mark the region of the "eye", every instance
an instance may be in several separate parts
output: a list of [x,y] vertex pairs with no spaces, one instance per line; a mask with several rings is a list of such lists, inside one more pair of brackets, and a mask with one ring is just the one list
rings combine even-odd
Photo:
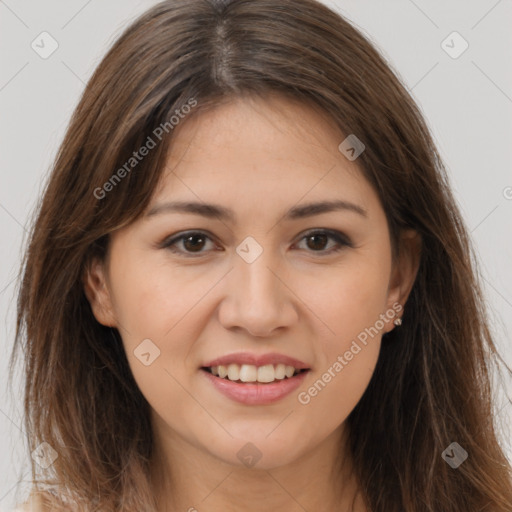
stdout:
[[194,257],[194,254],[201,254],[207,240],[212,241],[208,235],[202,232],[187,232],[171,238],[164,241],[161,245],[162,248],[166,248],[175,253],[183,254]]
[[[301,241],[306,240],[306,246],[313,252],[319,252],[329,254],[339,251],[344,247],[354,247],[353,243],[351,242],[349,238],[340,232],[331,230],[319,229],[307,232],[301,239]],[[329,239],[334,240],[335,242],[334,246],[326,250]]]
[[[322,253],[322,255],[329,254],[339,251],[345,247],[355,247],[350,239],[342,233],[334,230],[316,229],[308,232],[300,238],[300,242],[305,240],[307,249],[310,252]],[[161,248],[165,248],[174,253],[184,255],[187,257],[199,256],[208,251],[203,249],[208,245],[208,241],[215,248],[212,239],[208,234],[200,231],[192,231],[179,234],[163,241],[160,245]],[[333,247],[328,248],[329,240],[334,241]]]

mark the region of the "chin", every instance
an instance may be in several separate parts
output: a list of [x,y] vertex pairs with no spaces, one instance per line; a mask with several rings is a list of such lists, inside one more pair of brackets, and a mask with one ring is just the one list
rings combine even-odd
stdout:
[[288,442],[283,442],[282,439],[272,440],[266,438],[267,434],[261,434],[250,437],[238,438],[230,440],[226,446],[219,447],[212,455],[230,465],[239,468],[246,468],[250,470],[272,470],[292,463],[300,457],[300,452],[306,450],[301,450],[294,441],[294,437],[288,437]]

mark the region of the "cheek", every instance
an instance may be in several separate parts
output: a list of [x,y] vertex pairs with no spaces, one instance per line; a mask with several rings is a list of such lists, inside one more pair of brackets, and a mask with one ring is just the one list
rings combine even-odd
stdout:
[[[347,351],[335,351],[330,363],[306,382],[297,398],[299,403],[298,408],[303,410],[306,419],[304,423],[310,435],[315,435],[315,431],[325,433],[334,430],[345,421],[361,399],[371,379],[378,357],[380,345],[380,339],[375,338],[368,347],[351,345]],[[347,359],[347,352],[351,354],[351,360]]]
[[189,397],[180,383],[185,381],[186,363],[190,346],[191,333],[187,333],[187,313],[198,300],[194,300],[195,294],[189,296],[190,289],[182,284],[177,276],[171,276],[169,272],[157,266],[145,265],[121,265],[116,269],[117,285],[115,292],[115,310],[119,323],[123,345],[131,371],[139,389],[154,410],[158,411],[179,410]]
[[324,335],[317,338],[319,346],[317,364],[314,371],[305,382],[297,398],[300,405],[305,408],[312,436],[315,429],[324,432],[335,428],[343,422],[355,407],[363,395],[373,375],[380,351],[382,332],[382,325],[379,316],[383,311],[382,306],[384,302],[385,294],[372,292],[361,287],[352,288],[348,287],[332,295],[322,311],[323,317],[334,333],[326,330]]
[[113,288],[114,308],[128,361],[135,379],[141,391],[152,405],[160,400],[179,400],[186,398],[177,382],[183,382],[187,374],[191,369],[189,356],[192,343],[199,335],[203,325],[201,319],[205,319],[201,301],[219,278],[211,275],[197,276],[191,278],[190,273],[172,271],[163,265],[143,263],[135,257],[129,261],[118,258],[116,266],[111,269]]
[[[319,347],[317,365],[314,372],[305,383],[298,398],[299,403],[310,410],[310,417],[318,428],[323,424],[335,425],[343,422],[360,400],[373,375],[380,351],[383,323],[380,315],[386,312],[387,295],[390,269],[390,258],[378,258],[375,251],[368,251],[365,256],[358,254],[336,269],[329,270],[330,278],[324,280],[321,292],[308,295],[309,305],[314,312],[318,311],[321,321],[320,325],[328,326],[317,339]],[[308,286],[303,289],[306,294]]]
[[[302,283],[298,288],[300,295],[311,311],[315,313],[320,321],[318,325],[322,326],[323,340],[325,352],[331,354],[335,351],[347,351],[351,340],[355,338],[366,329],[374,326],[379,319],[381,314],[386,312],[390,270],[390,258],[379,258],[376,251],[367,250],[366,253],[354,253],[339,265],[324,269],[322,274],[317,272],[309,278],[301,277]],[[378,330],[382,329],[381,323]]]
[[150,261],[143,262],[134,258],[130,261],[120,261],[112,273],[114,286],[114,309],[121,328],[125,333],[128,339],[151,338],[155,340],[163,340],[171,331],[178,329],[185,323],[182,321],[190,310],[208,290],[210,279],[189,281],[186,272],[173,271],[166,267]]

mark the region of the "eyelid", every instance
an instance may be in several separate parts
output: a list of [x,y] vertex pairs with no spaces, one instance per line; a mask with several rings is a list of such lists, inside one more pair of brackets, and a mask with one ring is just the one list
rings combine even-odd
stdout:
[[[177,252],[175,253],[185,254],[188,256],[194,257],[195,254],[191,252],[172,251],[171,247],[182,240],[188,237],[196,235],[202,236],[206,238],[215,243],[216,238],[207,230],[188,230],[186,231],[178,232],[173,235],[166,237],[162,242],[158,244],[158,248],[171,250],[171,252]],[[198,257],[199,256],[206,253],[204,252],[195,253]]]
[[320,233],[325,234],[333,238],[341,243],[348,245],[346,246],[355,247],[351,240],[347,235],[340,231],[332,229],[324,228],[311,228],[304,232],[299,235],[301,241],[305,237],[310,236],[314,234]]
[[[318,251],[310,250],[306,252],[313,254],[318,253],[318,256],[326,256],[339,251],[345,247],[354,248],[355,246],[349,237],[340,231],[326,228],[311,228],[297,235],[298,241],[293,244],[294,246],[302,241],[309,236],[316,234],[324,234],[338,243],[337,247],[326,250],[320,250]],[[167,249],[174,253],[193,258],[207,254],[211,251],[200,251],[196,253],[183,251],[173,250],[172,247],[178,242],[191,236],[198,235],[208,239],[215,244],[216,238],[207,230],[197,229],[199,230],[189,230],[177,233],[165,238],[162,242],[158,244],[158,248]]]

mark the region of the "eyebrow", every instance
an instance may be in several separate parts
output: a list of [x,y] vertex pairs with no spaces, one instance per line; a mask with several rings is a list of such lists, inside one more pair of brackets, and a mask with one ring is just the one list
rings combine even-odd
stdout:
[[[219,205],[195,202],[184,202],[178,201],[158,204],[153,207],[146,213],[145,217],[150,217],[166,213],[188,213],[200,215],[209,218],[217,218],[221,220],[229,221],[233,223],[235,220],[235,215],[232,210]],[[284,220],[294,220],[335,211],[346,211],[353,212],[366,218],[368,216],[367,212],[363,207],[345,200],[333,200],[329,201],[314,202],[292,207],[284,216]]]

